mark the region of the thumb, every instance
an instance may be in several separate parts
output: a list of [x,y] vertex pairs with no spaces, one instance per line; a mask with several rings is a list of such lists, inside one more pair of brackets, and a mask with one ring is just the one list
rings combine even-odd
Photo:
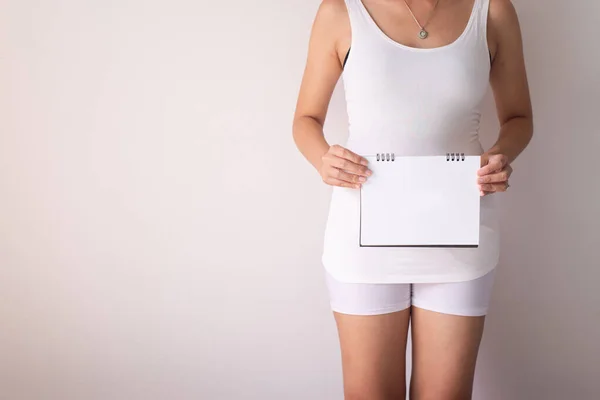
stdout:
[[480,162],[481,160],[480,166],[482,167],[488,164],[489,162],[489,155],[485,153],[481,155]]

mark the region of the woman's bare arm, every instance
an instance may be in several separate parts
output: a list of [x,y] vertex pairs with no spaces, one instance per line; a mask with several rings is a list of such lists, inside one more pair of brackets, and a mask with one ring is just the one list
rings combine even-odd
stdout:
[[342,73],[341,48],[349,46],[350,40],[350,27],[346,7],[343,0],[325,0],[321,3],[312,27],[307,60],[297,102],[293,125],[293,137],[297,147],[304,156],[319,172],[326,183],[339,186],[358,187],[368,174],[365,159],[339,146],[330,146],[324,137],[323,128],[332,94]]
[[532,109],[524,59],[521,31],[516,11],[510,0],[491,0],[490,5],[488,25],[495,43],[495,51],[490,76],[490,83],[493,91],[498,117],[501,127],[497,141],[484,155],[484,166],[480,171],[481,190],[487,192],[504,191],[508,185],[508,179],[512,171],[510,165],[526,147],[532,138],[533,128]]

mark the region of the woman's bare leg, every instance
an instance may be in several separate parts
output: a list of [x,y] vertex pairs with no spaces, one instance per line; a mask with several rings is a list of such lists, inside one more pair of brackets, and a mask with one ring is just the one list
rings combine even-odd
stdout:
[[410,312],[410,308],[401,311],[379,315],[365,316],[343,314],[334,312],[340,340],[342,360],[345,400],[404,400],[406,396],[405,361]]
[[410,383],[410,400],[471,400],[473,383],[477,356],[483,332],[485,316],[463,316],[447,314],[427,310],[413,306],[411,326],[412,336],[412,375]]

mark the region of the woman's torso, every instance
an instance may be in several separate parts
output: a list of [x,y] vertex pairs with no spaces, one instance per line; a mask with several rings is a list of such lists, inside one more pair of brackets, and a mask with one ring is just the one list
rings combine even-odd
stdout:
[[[349,134],[346,147],[361,155],[390,152],[400,156],[443,155],[449,152],[459,152],[471,155],[481,154],[483,150],[479,140],[479,129],[482,101],[488,89],[490,64],[487,36],[487,12],[490,0],[474,0],[466,25],[456,40],[440,47],[422,49],[400,44],[385,34],[375,22],[360,0],[346,0],[352,33],[351,48],[343,74],[343,78],[349,122]],[[357,244],[359,196],[357,190],[334,188],[325,237],[324,264],[331,274],[341,280],[360,282],[425,282],[466,280],[480,276],[495,266],[498,255],[498,231],[493,197],[482,199],[480,248],[474,249],[362,248]]]
[[[394,152],[400,155],[437,155],[452,151],[459,151],[471,154],[480,154],[482,149],[478,139],[481,102],[488,89],[490,65],[486,33],[487,6],[488,0],[474,0],[466,25],[459,36],[449,44],[433,48],[414,48],[398,43],[381,30],[360,0],[346,0],[352,29],[351,50],[343,73],[343,77],[349,122],[349,134],[347,146],[359,153]],[[406,29],[414,31],[414,24]]]

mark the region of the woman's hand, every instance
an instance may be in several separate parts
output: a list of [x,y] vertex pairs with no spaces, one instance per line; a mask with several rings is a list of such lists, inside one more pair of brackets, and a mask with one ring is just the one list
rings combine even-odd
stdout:
[[513,171],[511,166],[508,163],[508,159],[505,155],[497,154],[491,155],[483,154],[481,157],[481,163],[482,167],[478,170],[478,183],[481,197],[493,193],[506,191],[509,186],[508,180]]
[[324,156],[323,154],[321,166],[319,172],[324,182],[329,185],[358,189],[372,173],[367,167],[368,161],[364,158],[341,146],[337,145],[332,145]]

